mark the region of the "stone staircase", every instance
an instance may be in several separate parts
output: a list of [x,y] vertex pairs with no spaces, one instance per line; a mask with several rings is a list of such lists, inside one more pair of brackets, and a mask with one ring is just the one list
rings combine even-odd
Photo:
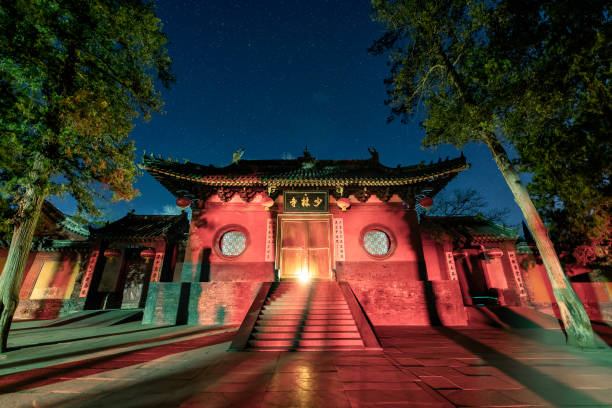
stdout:
[[248,348],[256,350],[298,350],[302,351],[311,350],[365,350],[364,343],[346,300],[337,282],[330,282],[325,281],[308,283],[292,282],[286,282],[274,283],[260,311],[248,341]]

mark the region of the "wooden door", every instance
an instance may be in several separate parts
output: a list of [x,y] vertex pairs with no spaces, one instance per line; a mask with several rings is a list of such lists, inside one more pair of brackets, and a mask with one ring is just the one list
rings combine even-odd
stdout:
[[281,219],[280,277],[284,279],[300,279],[307,275],[309,279],[329,280],[331,268],[330,233],[330,223],[328,218],[295,218],[295,219]]

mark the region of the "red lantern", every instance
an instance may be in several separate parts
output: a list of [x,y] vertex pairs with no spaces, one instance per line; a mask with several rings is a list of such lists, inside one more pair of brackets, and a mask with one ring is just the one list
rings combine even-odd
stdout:
[[434,201],[431,197],[424,197],[419,200],[419,204],[427,210],[433,205]]
[[351,206],[350,200],[347,198],[339,198],[336,203],[338,207],[340,207],[342,211],[344,211]]
[[178,206],[183,210],[187,207],[189,207],[191,203],[191,202],[188,198],[184,197],[181,197],[176,200],[176,205]]
[[121,256],[121,254],[118,250],[114,249],[108,249],[104,251],[104,256],[112,260],[113,259]]
[[155,256],[155,252],[153,249],[149,248],[148,248],[141,251],[140,255],[145,261],[145,263],[147,263]]
[[262,203],[261,203],[264,207],[266,211],[269,211],[272,206],[274,205],[274,201],[272,198],[268,197],[264,199],[263,199]]

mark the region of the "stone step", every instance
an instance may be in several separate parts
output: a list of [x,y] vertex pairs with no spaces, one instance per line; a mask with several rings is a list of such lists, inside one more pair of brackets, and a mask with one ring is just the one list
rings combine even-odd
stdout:
[[254,333],[281,332],[292,332],[299,330],[302,332],[322,332],[326,331],[339,332],[356,332],[357,328],[355,324],[337,325],[317,325],[305,326],[298,324],[294,325],[268,325],[256,326],[253,331]]
[[289,319],[309,319],[313,320],[322,319],[330,320],[337,319],[352,319],[352,313],[348,310],[313,311],[300,311],[294,312],[282,311],[267,310],[260,312],[259,317],[264,319],[269,318],[283,318],[283,315]]
[[257,340],[280,339],[352,339],[356,339],[361,340],[359,333],[357,330],[350,332],[306,332],[300,333],[295,331],[291,332],[269,332],[253,333],[252,338]]
[[272,309],[280,309],[278,310],[287,309],[302,309],[306,308],[310,310],[324,310],[331,309],[329,310],[344,309],[348,309],[348,305],[339,303],[335,304],[312,304],[302,305],[290,304],[278,304],[276,302],[268,305],[264,305],[263,310]]
[[249,341],[250,347],[259,350],[364,350],[364,345],[350,310],[337,282],[315,282],[305,285],[298,283],[291,283],[281,282],[274,287],[273,293],[269,295],[260,311]]
[[331,320],[347,320],[352,321],[353,317],[349,314],[343,314],[332,313],[328,314],[308,315],[302,315],[294,314],[290,315],[286,314],[280,314],[276,315],[272,314],[264,315],[265,314],[259,315],[257,321],[268,322],[279,320],[290,320],[298,322],[321,322]]
[[363,351],[365,346],[333,346],[319,347],[315,346],[303,347],[276,347],[278,346],[267,347],[259,346],[253,350],[265,352],[267,351],[271,352],[276,351],[289,351],[312,352],[321,352],[340,351],[344,352],[349,351]]
[[314,316],[321,315],[332,315],[336,314],[341,315],[351,315],[350,309],[316,309],[312,310],[306,309],[265,309],[260,312],[260,314],[265,315],[288,315],[295,316],[293,315],[301,316],[310,315]]
[[317,299],[309,300],[305,300],[283,299],[279,299],[275,300],[267,299],[264,304],[299,304],[303,305],[310,304],[346,304],[345,299],[327,300],[315,300]]
[[285,339],[268,339],[266,340],[249,340],[249,344],[253,347],[259,348],[260,347],[285,347],[289,348],[294,347],[346,347],[355,346],[363,347],[363,343],[361,339],[301,339],[296,341]]
[[275,295],[267,296],[267,300],[274,301],[289,301],[298,302],[303,303],[301,302],[324,301],[339,301],[343,302],[345,300],[340,296],[301,296],[285,295],[279,296]]
[[307,320],[352,320],[352,316],[350,312],[342,313],[300,313],[274,313],[269,311],[266,313],[262,312],[260,315],[258,320]]
[[320,326],[343,325],[353,325],[355,324],[353,319],[333,319],[329,320],[323,319],[309,319],[303,321],[299,319],[259,319],[255,325],[268,326],[273,325],[284,326],[298,325],[307,326]]

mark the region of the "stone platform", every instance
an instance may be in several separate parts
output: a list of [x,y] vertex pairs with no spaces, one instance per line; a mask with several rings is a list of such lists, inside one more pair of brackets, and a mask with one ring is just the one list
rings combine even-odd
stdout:
[[[384,351],[268,352],[227,352],[237,327],[167,326],[144,326],[137,322],[102,327],[93,325],[42,327],[32,322],[14,323],[9,340],[12,350],[0,357],[0,406],[5,407],[441,407],[465,406],[544,407],[612,406],[612,352],[608,345],[588,352],[565,346],[560,330],[430,327],[378,327],[377,332]],[[612,339],[610,328],[597,326],[600,332]]]

